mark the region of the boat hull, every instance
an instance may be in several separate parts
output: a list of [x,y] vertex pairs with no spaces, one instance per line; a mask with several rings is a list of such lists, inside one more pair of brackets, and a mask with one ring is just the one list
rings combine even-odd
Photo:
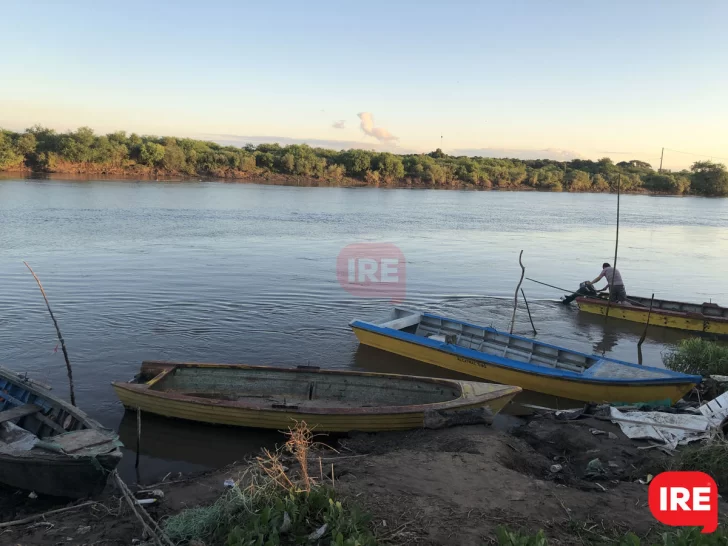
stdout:
[[[609,317],[638,323],[647,324],[649,317],[649,324],[651,325],[720,336],[728,336],[728,319],[713,318],[703,315],[665,311],[653,308],[651,314],[648,307],[626,306],[612,303],[609,307]],[[607,302],[583,298],[577,298],[577,304],[580,310],[591,314],[606,315]]]
[[486,360],[467,358],[438,349],[384,334],[352,327],[360,343],[415,360],[461,373],[484,380],[503,384],[516,385],[524,389],[570,399],[588,402],[673,404],[693,388],[694,383],[688,382],[663,383],[650,385],[622,382],[589,381],[584,378],[575,379],[560,377],[552,377],[498,365]]
[[121,459],[121,452],[117,451],[106,455],[74,458],[70,457],[47,458],[39,457],[17,457],[0,454],[0,481],[8,486],[31,491],[41,494],[76,499],[99,495],[104,490],[109,473],[115,468]]
[[[425,427],[429,412],[436,411],[454,415],[464,410],[487,408],[492,415],[499,412],[521,389],[517,387],[469,382],[457,382],[427,378],[416,378],[431,383],[458,383],[462,389],[462,397],[443,404],[424,404],[411,406],[320,408],[311,409],[299,408],[292,410],[277,408],[254,407],[249,404],[202,398],[150,388],[154,383],[154,379],[147,384],[114,382],[112,386],[125,408],[169,417],[219,425],[285,430],[302,421],[314,430],[332,432],[366,431],[370,432],[415,429]],[[354,372],[321,372],[322,377],[328,374],[355,378],[359,376],[373,376],[399,378],[403,376]],[[229,365],[201,364],[185,366],[194,367],[230,369],[236,367]],[[237,366],[241,369],[251,369],[255,367]]]

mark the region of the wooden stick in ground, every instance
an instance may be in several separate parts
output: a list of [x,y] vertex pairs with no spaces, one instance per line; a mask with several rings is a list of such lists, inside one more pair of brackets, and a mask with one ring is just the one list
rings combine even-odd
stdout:
[[532,318],[530,311],[530,308],[526,298],[525,293],[521,287],[521,293],[523,297],[525,303],[529,318],[530,322],[531,323],[534,335],[538,335],[534,324]]
[[43,287],[40,281],[28,263],[24,261],[24,263],[31,273],[36,281],[39,287],[56,330],[58,338],[60,342],[66,365],[70,389],[70,401],[73,406],[76,406],[75,399],[74,386],[72,370],[64,340],[58,324],[54,315]]
[[612,282],[609,287],[609,297],[605,314],[605,323],[608,320],[611,302],[614,296],[614,278],[616,274],[618,253],[619,233],[620,211],[621,178],[621,173],[618,177],[617,196],[617,215],[616,228],[615,249],[613,267],[613,273]]
[[642,351],[641,347],[645,339],[648,328],[654,301],[654,292],[651,297],[650,304],[646,324],[640,339],[637,345],[638,353],[638,364],[642,365],[643,361]]
[[175,546],[156,522],[146,511],[142,506],[138,504],[131,492],[115,470],[112,474],[124,498],[135,516],[138,520],[149,537],[153,539],[158,546]]
[[139,464],[140,455],[141,447],[141,411],[138,407],[136,412],[137,424],[137,437],[135,466],[138,470]]
[[525,275],[525,268],[522,263],[522,258],[523,250],[521,250],[519,256],[519,264],[522,270],[521,276],[515,291],[514,300],[514,306],[511,324],[510,330],[510,334],[512,334],[514,329],[516,313],[518,301],[518,292],[520,288]]

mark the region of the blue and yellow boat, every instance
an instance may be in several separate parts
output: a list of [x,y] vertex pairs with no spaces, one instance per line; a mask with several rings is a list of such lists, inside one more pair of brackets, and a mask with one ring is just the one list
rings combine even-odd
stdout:
[[396,308],[386,320],[378,323],[355,320],[350,324],[360,343],[416,360],[489,381],[521,387],[528,390],[580,401],[603,403],[634,403],[673,404],[700,382],[702,377],[590,355],[477,325],[428,313]]

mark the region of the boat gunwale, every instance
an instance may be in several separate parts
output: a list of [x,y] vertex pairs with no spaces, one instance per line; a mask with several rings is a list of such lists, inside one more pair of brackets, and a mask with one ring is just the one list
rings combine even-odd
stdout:
[[85,428],[97,430],[101,432],[115,434],[112,430],[106,428],[90,417],[82,410],[76,406],[74,406],[53,394],[48,390],[31,381],[25,381],[17,372],[0,365],[0,378],[5,379],[28,391],[34,395],[43,399],[47,399],[49,404],[55,404],[59,406],[68,413],[71,414],[83,424]]
[[[696,313],[684,311],[678,311],[653,307],[651,311],[652,315],[663,315],[681,318],[692,319],[720,323],[728,323],[728,317],[722,317],[707,315],[703,313]],[[577,304],[592,304],[604,307],[609,303],[607,299],[581,296],[576,298]],[[609,308],[616,308],[633,311],[649,313],[649,307],[645,306],[626,305],[617,302],[611,302]],[[657,301],[687,305],[702,305],[670,300],[656,300]],[[728,310],[728,308],[715,304],[717,308],[724,310]]]
[[479,351],[437,341],[421,336],[389,328],[379,326],[373,323],[357,320],[350,322],[351,328],[358,328],[404,341],[434,349],[441,352],[500,367],[547,377],[556,377],[565,380],[606,385],[610,384],[621,385],[629,384],[640,385],[680,384],[690,383],[697,384],[702,382],[702,376],[684,374],[665,369],[639,365],[615,359],[588,354],[524,337],[499,331],[494,328],[476,325],[471,323],[429,313],[422,313],[423,316],[445,320],[488,331],[551,348],[590,358],[612,362],[631,368],[653,370],[667,375],[669,377],[632,379],[594,377],[571,371],[545,367],[537,364],[531,364]]
[[[212,368],[226,368],[287,373],[311,373],[325,375],[395,378],[413,382],[423,382],[457,389],[460,393],[458,397],[443,402],[390,406],[362,407],[274,407],[242,402],[197,397],[177,392],[151,389],[149,383],[120,382],[116,381],[112,382],[112,387],[150,397],[208,406],[247,411],[282,413],[292,413],[302,415],[328,415],[332,416],[414,414],[435,410],[448,410],[482,406],[491,401],[518,394],[522,389],[516,386],[491,383],[484,381],[470,381],[384,373],[308,368],[290,368],[241,364],[195,363],[180,363],[161,361],[144,361],[141,366],[155,365],[163,367]],[[497,388],[492,391],[480,394],[466,392],[466,387],[475,384],[486,384]]]

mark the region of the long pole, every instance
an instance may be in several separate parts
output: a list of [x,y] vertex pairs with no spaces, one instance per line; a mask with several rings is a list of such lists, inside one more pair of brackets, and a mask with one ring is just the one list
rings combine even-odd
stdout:
[[662,149],[660,163],[659,171],[661,174],[662,169],[664,153],[664,146]]
[[619,233],[620,209],[621,178],[621,172],[618,177],[617,198],[617,213],[616,230],[615,247],[612,282],[609,287],[610,291],[605,316],[605,323],[609,316],[610,305],[614,295],[613,293],[614,289],[614,278],[616,274],[618,253]]
[[646,336],[650,321],[651,313],[653,307],[654,299],[654,292],[651,297],[650,304],[646,324],[640,339],[637,345],[638,353],[638,364],[642,365],[643,361],[642,349],[641,348]]
[[522,263],[522,258],[523,250],[521,250],[519,256],[519,264],[522,270],[520,278],[517,286],[515,291],[514,300],[514,306],[511,324],[510,330],[510,334],[512,334],[514,329],[515,319],[518,301],[518,292],[521,287],[522,282],[524,278],[525,272],[525,268]]
[[528,314],[532,327],[535,336],[536,334],[537,336],[537,331],[533,322],[532,317],[530,312],[530,308],[526,298],[525,293],[522,287],[520,290],[524,300]]
[[62,349],[67,369],[67,373],[69,381],[70,393],[70,401],[73,406],[76,406],[75,400],[74,385],[72,370],[64,340],[58,324],[54,315],[43,287],[40,281],[28,263],[24,261],[24,263],[29,270],[36,281],[39,287],[48,309],[50,315],[54,324]]

